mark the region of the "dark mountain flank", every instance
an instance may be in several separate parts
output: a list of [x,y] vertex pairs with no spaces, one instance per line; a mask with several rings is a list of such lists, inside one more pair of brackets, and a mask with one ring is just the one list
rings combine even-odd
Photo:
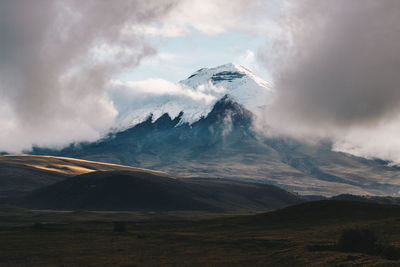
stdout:
[[400,169],[381,160],[359,158],[345,153],[333,151],[330,142],[320,142],[312,144],[288,138],[274,138],[266,137],[253,128],[254,114],[228,96],[224,96],[214,106],[208,115],[191,124],[182,122],[182,113],[173,119],[166,113],[154,121],[151,115],[145,121],[125,130],[113,133],[96,142],[73,144],[61,150],[53,150],[36,147],[31,153],[36,154],[62,156],[127,165],[164,171],[173,175],[192,177],[216,177],[272,184],[304,194],[330,196],[340,194],[371,195],[396,195],[400,190]]
[[178,179],[162,175],[141,171],[109,171],[107,172],[92,172],[76,176],[36,190],[24,197],[14,200],[10,203],[34,208],[74,210],[78,209],[93,210],[127,210],[150,211],[188,210],[221,211],[258,211],[275,209],[304,201],[300,196],[272,185],[249,183],[217,179],[197,178]]

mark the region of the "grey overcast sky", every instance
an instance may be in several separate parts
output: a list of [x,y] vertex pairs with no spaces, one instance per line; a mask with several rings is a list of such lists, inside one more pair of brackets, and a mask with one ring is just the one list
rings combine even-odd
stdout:
[[0,150],[16,153],[29,149],[34,145],[61,147],[72,142],[96,140],[114,126],[121,106],[109,95],[110,80],[141,82],[143,86],[150,78],[174,82],[183,79],[198,68],[215,66],[230,62],[242,64],[274,85],[277,100],[269,106],[260,122],[261,128],[268,125],[266,134],[284,135],[311,140],[326,138],[333,140],[335,149],[367,157],[379,157],[400,163],[400,141],[397,136],[400,129],[400,74],[400,1],[394,0],[249,0],[118,0],[114,1],[42,0],[2,0],[0,4]]

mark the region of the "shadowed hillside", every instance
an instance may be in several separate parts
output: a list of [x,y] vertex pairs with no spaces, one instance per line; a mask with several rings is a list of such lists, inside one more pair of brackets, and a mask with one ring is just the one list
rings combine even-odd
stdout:
[[93,172],[76,176],[54,184],[39,189],[14,203],[33,208],[58,209],[117,210],[150,210],[154,211],[171,210],[178,210],[241,211],[258,211],[274,209],[290,205],[304,201],[301,197],[295,194],[271,185],[249,183],[217,179],[197,178],[177,179],[162,175],[141,171],[111,171],[107,172]]
[[191,124],[182,122],[183,113],[172,119],[167,113],[154,120],[152,116],[140,123],[123,131],[113,133],[96,142],[71,145],[59,151],[36,147],[31,153],[38,154],[64,156],[121,164],[165,171],[173,175],[192,177],[217,177],[256,182],[265,182],[303,194],[332,196],[337,194],[378,195],[397,195],[400,190],[400,167],[389,166],[387,161],[366,159],[334,151],[330,142],[321,142],[312,144],[289,138],[280,137],[270,138],[254,130],[252,113],[227,95],[216,103],[208,115]]
[[[98,171],[129,170],[136,171],[144,169],[114,164],[110,164],[62,157],[45,156],[25,155],[2,155],[0,158],[0,196],[3,198],[22,194],[56,182],[61,181],[69,177],[81,174]],[[156,171],[146,170],[147,172],[154,173],[166,173]]]

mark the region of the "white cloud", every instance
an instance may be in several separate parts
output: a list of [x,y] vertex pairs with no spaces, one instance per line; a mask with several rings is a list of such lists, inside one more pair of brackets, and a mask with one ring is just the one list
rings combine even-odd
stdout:
[[275,22],[275,17],[278,16],[283,5],[281,1],[273,0],[268,1],[258,0],[183,0],[178,2],[174,9],[157,22],[151,25],[145,24],[137,24],[127,28],[126,31],[138,31],[152,36],[173,37],[183,36],[188,34],[194,29],[209,35],[214,35],[229,31],[242,31],[257,35],[272,34],[276,34],[280,28]]
[[130,32],[140,33],[152,36],[171,37],[185,36],[185,35],[189,34],[189,29],[186,28],[175,24],[156,24],[152,25],[140,24],[135,24],[137,25],[132,25],[125,29],[126,34],[130,34]]
[[213,35],[221,33],[225,31],[232,30],[238,31],[238,30],[250,32],[254,34],[265,34],[267,28],[270,32],[278,27],[271,19],[275,10],[279,5],[279,1],[245,0],[188,0],[181,2],[173,12],[169,14],[166,21],[176,25],[188,25],[204,33]]
[[269,73],[266,69],[263,64],[259,59],[254,51],[248,49],[241,54],[233,61],[249,69],[255,74],[263,78],[268,81],[272,82],[272,78]]
[[[49,0],[23,1],[5,0],[0,3],[0,151],[17,152],[30,149],[32,145],[55,146],[60,147],[71,142],[97,139],[114,125],[115,121],[135,106],[142,107],[153,101],[157,102],[169,97],[182,100],[188,106],[210,105],[223,90],[212,86],[207,86],[193,90],[158,79],[153,79],[133,84],[120,84],[120,89],[112,91],[104,91],[110,79],[123,75],[123,71],[138,66],[146,57],[155,56],[146,63],[158,66],[168,61],[179,60],[174,54],[163,53],[159,54],[150,42],[149,36],[174,37],[187,35],[194,30],[210,35],[214,35],[228,31],[243,31],[253,34],[264,34],[265,30],[275,28],[274,24],[266,17],[270,11],[270,5],[266,1],[258,0],[247,1],[243,0],[168,0],[164,1],[150,0],[81,1],[77,0]],[[196,117],[200,114],[194,109],[192,115]],[[176,102],[170,102],[170,106],[176,108]],[[183,67],[176,67],[183,73]],[[126,97],[118,97],[117,92]]]
[[211,83],[205,85],[201,85],[195,89],[191,88],[179,83],[173,83],[166,80],[155,78],[139,81],[124,81],[114,80],[109,83],[108,92],[115,105],[118,109],[119,114],[116,127],[120,129],[129,127],[144,120],[152,113],[154,121],[166,112],[173,118],[177,116],[182,111],[186,111],[183,115],[183,121],[191,123],[197,120],[202,116],[206,116],[211,110],[215,102],[222,97],[225,92],[224,88],[215,86]]
[[378,158],[390,161],[397,165],[400,164],[400,140],[397,135],[400,131],[400,118],[396,118],[388,121],[382,121],[371,127],[360,127],[355,126],[339,135],[335,139],[334,150],[348,153],[368,158]]
[[272,71],[278,99],[265,111],[265,123],[271,126],[276,134],[285,134],[305,139],[329,138],[335,142],[334,149],[362,156],[383,158],[400,164],[400,144],[398,136],[400,129],[400,78],[398,74],[400,58],[400,2],[396,0],[377,1],[373,0],[291,0],[282,21],[284,32],[273,46],[268,46],[258,54],[265,64]]
[[216,86],[210,86],[210,89],[202,88],[201,87],[198,91],[178,83],[173,83],[169,81],[157,78],[152,78],[142,81],[130,81],[124,82],[117,80],[112,80],[109,85],[115,90],[123,91],[124,95],[132,97],[145,96],[175,96],[186,97],[196,101],[203,101],[207,104],[209,104],[216,99],[214,96],[204,93],[205,91],[210,90],[219,90],[213,88]]
[[30,149],[34,145],[53,147],[60,147],[73,142],[87,140],[92,141],[97,139],[114,124],[117,113],[113,103],[105,92],[104,87],[111,77],[126,67],[137,66],[144,57],[155,54],[155,49],[138,33],[125,34],[121,31],[128,25],[137,24],[151,24],[170,11],[176,1],[161,1],[122,0],[108,1],[48,0],[26,1],[2,0],[0,5],[0,150],[15,153]]

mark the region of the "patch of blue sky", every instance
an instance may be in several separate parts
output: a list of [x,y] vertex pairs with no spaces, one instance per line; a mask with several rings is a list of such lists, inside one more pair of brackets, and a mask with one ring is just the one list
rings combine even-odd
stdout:
[[190,34],[172,37],[149,36],[149,40],[157,50],[157,54],[144,59],[138,67],[127,69],[118,75],[117,79],[124,81],[138,81],[153,78],[160,78],[174,82],[184,79],[197,70],[204,67],[213,67],[231,62],[240,64],[248,68],[261,77],[268,80],[270,76],[267,71],[258,65],[254,55],[259,47],[265,43],[265,38],[251,34],[238,31],[230,31],[213,35],[209,35],[201,32],[195,29],[190,29]]

